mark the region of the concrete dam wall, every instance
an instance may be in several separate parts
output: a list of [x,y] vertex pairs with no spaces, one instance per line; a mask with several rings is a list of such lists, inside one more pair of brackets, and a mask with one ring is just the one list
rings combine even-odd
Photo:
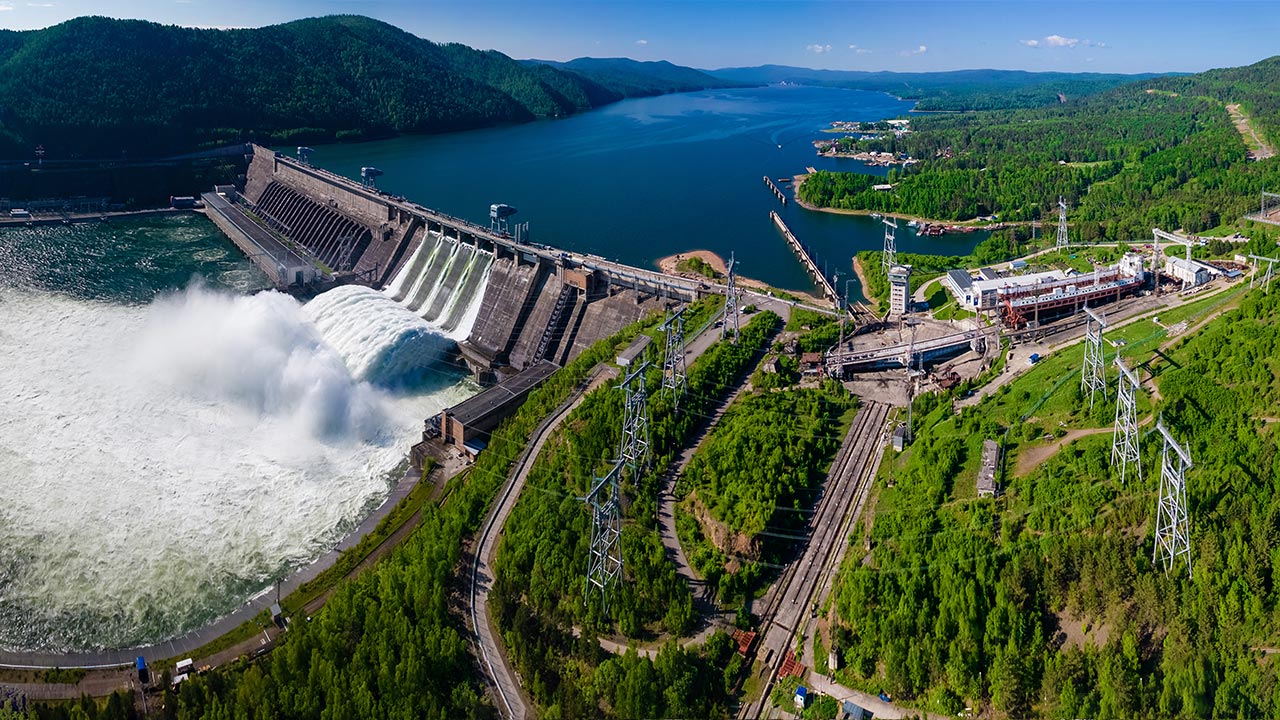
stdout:
[[692,300],[707,289],[690,282],[580,254],[519,242],[514,238],[429,209],[255,145],[242,196],[260,220],[340,282],[362,284],[378,290],[456,339],[462,356],[480,381],[505,378],[546,359],[563,365],[597,340],[672,302]]

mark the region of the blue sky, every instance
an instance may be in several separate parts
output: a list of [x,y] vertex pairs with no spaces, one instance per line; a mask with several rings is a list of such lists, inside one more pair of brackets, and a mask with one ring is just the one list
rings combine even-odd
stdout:
[[984,68],[1110,72],[1189,71],[1248,64],[1280,52],[1280,2],[1163,0],[1159,2],[1096,2],[1081,0],[991,2],[902,0],[649,0],[528,0],[512,2],[433,0],[0,0],[0,28],[23,29],[45,27],[82,14],[98,14],[201,27],[255,27],[315,15],[351,13],[377,17],[430,40],[459,42],[483,49],[496,49],[514,57],[565,60],[583,56],[659,59],[705,68],[774,63],[818,68],[914,71]]

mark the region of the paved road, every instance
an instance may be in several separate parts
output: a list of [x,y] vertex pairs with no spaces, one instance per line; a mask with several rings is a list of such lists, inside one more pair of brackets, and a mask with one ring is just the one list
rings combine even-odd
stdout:
[[759,701],[743,708],[740,717],[764,717],[769,710],[769,693],[785,656],[791,651],[793,638],[813,614],[811,610],[818,584],[829,576],[839,546],[847,544],[845,534],[861,485],[872,480],[867,471],[882,452],[886,434],[884,430],[889,406],[866,401],[855,418],[835,461],[810,525],[810,536],[800,558],[789,566],[772,591],[762,618],[764,633],[757,652],[769,670]]
[[611,366],[602,364],[595,369],[585,384],[535,430],[530,443],[515,465],[486,521],[472,567],[470,601],[470,614],[475,643],[484,669],[499,701],[498,709],[505,717],[515,720],[531,717],[514,670],[510,666],[498,641],[499,637],[488,609],[488,601],[494,578],[492,563],[502,529],[517,501],[528,474],[545,443],[555,429],[583,400],[587,392],[617,375],[617,370]]

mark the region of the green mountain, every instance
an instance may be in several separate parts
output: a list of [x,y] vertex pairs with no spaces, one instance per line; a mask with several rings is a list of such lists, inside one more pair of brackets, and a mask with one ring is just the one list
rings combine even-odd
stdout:
[[34,146],[44,144],[50,158],[80,155],[89,157],[154,156],[229,142],[252,140],[276,143],[353,139],[417,132],[441,132],[567,115],[621,99],[643,87],[659,93],[675,86],[669,78],[698,72],[665,64],[647,81],[643,63],[626,71],[576,73],[541,64],[520,63],[496,51],[480,51],[458,44],[435,44],[378,21],[358,16],[329,16],[256,29],[222,31],[185,28],[138,21],[83,17],[42,30],[22,32],[0,31],[0,158],[28,158]]
[[763,84],[759,82],[721,79],[702,71],[676,65],[666,61],[643,62],[625,58],[590,58],[584,57],[565,62],[533,60],[526,62],[548,65],[600,84],[630,97],[650,96],[675,92],[684,92],[711,88]]
[[728,81],[760,84],[784,82],[886,92],[899,97],[919,100],[919,110],[983,110],[1042,106],[1100,92],[1119,85],[1159,76],[1154,74],[1121,74],[1038,72],[987,69],[916,73],[822,70],[775,65],[743,68],[727,68],[709,71],[710,75]]

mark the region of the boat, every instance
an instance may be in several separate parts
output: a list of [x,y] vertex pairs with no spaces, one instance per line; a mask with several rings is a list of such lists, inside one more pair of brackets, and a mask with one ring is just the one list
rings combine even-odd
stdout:
[[874,219],[880,219],[883,217],[881,213],[876,212],[872,212],[874,213],[871,213],[870,217]]
[[911,219],[907,224],[908,227],[916,227],[919,225],[919,221],[914,219]]
[[779,177],[778,179],[777,177],[777,182],[791,182],[792,178],[788,177]]

